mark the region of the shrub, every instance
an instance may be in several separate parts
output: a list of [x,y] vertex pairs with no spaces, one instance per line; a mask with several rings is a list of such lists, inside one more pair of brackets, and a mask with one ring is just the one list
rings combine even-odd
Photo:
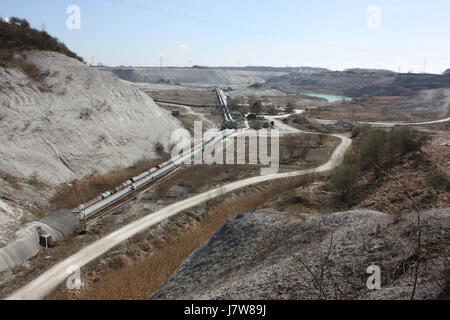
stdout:
[[83,59],[67,48],[64,43],[51,36],[46,32],[37,30],[31,27],[27,20],[13,17],[8,22],[0,21],[0,66],[5,67],[5,63],[7,64],[12,61],[15,53],[33,50],[40,50],[56,52],[63,54],[83,62]]
[[407,127],[402,127],[400,128],[396,128],[390,131],[390,143],[392,147],[392,151],[398,153],[401,157],[409,153],[419,151],[425,143],[426,137],[413,128]]
[[437,168],[435,168],[429,172],[428,173],[426,177],[426,181],[429,186],[436,190],[446,190],[449,186],[450,188],[450,179],[446,173],[441,170]]
[[387,143],[387,132],[382,130],[370,130],[365,137],[358,148],[359,156],[360,157],[352,158],[357,161],[356,165],[359,165],[362,170],[373,170],[376,175],[379,176],[379,170],[383,162],[386,161],[386,156],[388,155],[388,151],[389,147]]
[[252,113],[256,114],[260,114],[262,110],[262,103],[259,101],[257,101],[253,103],[250,110],[251,110]]
[[354,194],[361,174],[358,167],[352,164],[344,163],[341,167],[337,168],[331,176],[330,180],[332,188],[336,191],[341,201],[349,205]]
[[425,136],[413,129],[408,127],[402,127],[389,130],[375,129],[370,129],[365,132],[359,146],[353,151],[351,157],[349,154],[344,161],[358,167],[363,171],[372,170],[376,177],[380,176],[382,170],[399,163],[400,159],[406,155],[413,152],[419,151],[425,142]]
[[143,160],[136,162],[134,166],[130,168],[121,169],[102,175],[97,175],[82,181],[78,181],[71,185],[62,185],[58,188],[57,192],[51,200],[54,209],[59,209],[64,208],[71,209],[85,202],[94,198],[100,194],[115,187],[129,179],[146,171],[165,161],[165,159],[160,160]]
[[159,142],[158,141],[155,145],[155,151],[159,156],[163,156],[167,155],[166,150],[165,152],[165,148],[163,144]]

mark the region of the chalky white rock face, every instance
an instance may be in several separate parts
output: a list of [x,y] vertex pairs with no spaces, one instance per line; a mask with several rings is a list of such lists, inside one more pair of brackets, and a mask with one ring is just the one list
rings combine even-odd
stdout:
[[0,170],[14,176],[25,178],[36,177],[47,184],[55,185],[86,177],[92,174],[109,172],[117,168],[131,166],[138,160],[156,158],[155,145],[158,141],[168,148],[172,132],[180,127],[180,123],[168,113],[157,106],[150,97],[106,72],[95,70],[78,61],[56,53],[35,51],[27,54],[26,59],[47,74],[42,81],[33,81],[20,71],[13,69],[0,69]]

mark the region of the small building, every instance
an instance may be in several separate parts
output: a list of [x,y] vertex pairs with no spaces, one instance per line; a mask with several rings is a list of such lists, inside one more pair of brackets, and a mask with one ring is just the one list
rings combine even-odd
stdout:
[[39,237],[39,244],[44,248],[50,248],[54,247],[53,239],[52,235],[47,232],[41,228],[39,227],[38,226],[37,230]]
[[181,113],[179,110],[173,110],[172,112],[172,116],[177,117],[179,117]]

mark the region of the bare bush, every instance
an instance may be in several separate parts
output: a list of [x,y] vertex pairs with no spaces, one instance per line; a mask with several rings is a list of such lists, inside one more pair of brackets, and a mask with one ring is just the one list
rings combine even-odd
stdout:
[[159,142],[155,144],[155,152],[160,156],[164,156],[168,154],[166,153],[164,145],[161,143]]
[[[11,17],[8,22],[0,20],[0,51],[8,50],[13,52],[35,50],[51,51],[60,53],[83,62],[83,59],[67,48],[64,43],[61,42],[44,31],[40,31],[32,28],[27,20],[15,17]],[[0,64],[5,61],[0,52]]]
[[343,164],[342,166],[336,169],[330,178],[331,184],[333,188],[337,193],[341,201],[349,206],[351,205],[351,201],[355,193],[356,187],[360,178],[361,174],[359,170],[356,166],[349,164]]
[[80,113],[79,119],[84,120],[91,120],[93,116],[93,110],[90,108],[83,108]]
[[444,172],[438,168],[434,168],[427,174],[426,179],[427,184],[436,190],[444,190],[444,191],[450,187],[450,179],[448,175]]

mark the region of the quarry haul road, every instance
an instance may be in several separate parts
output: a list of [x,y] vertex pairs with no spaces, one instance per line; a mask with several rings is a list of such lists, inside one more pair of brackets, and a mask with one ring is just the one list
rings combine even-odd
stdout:
[[[297,177],[308,174],[326,172],[336,168],[340,163],[342,156],[351,145],[351,139],[344,135],[336,134],[330,134],[342,140],[332,155],[328,162],[314,169],[296,171],[285,173],[254,177],[231,183],[182,201],[173,204],[148,215],[120,229],[82,249],[78,252],[54,266],[32,281],[5,299],[10,300],[24,300],[43,299],[47,295],[66,279],[70,275],[67,271],[70,267],[75,266],[80,268],[104,254],[117,245],[172,216],[213,199],[245,187],[260,183],[293,177]],[[384,126],[389,127],[407,125],[424,125],[449,122],[450,118],[419,123],[389,122],[368,122],[363,124],[375,126]],[[275,122],[277,127],[287,133],[300,133],[319,134],[317,133],[302,131],[285,124],[275,116],[265,116],[269,119]]]
[[384,127],[403,126],[413,126],[426,125],[437,124],[441,123],[450,122],[450,117],[447,118],[438,120],[423,122],[417,122],[413,123],[405,122],[357,122],[358,124],[362,124],[376,126]]
[[[242,188],[260,183],[293,177],[297,177],[308,174],[326,172],[336,168],[340,163],[342,156],[352,143],[351,139],[344,135],[334,134],[332,136],[339,138],[341,142],[332,155],[328,162],[314,169],[303,170],[285,173],[260,176],[245,179],[240,181],[234,182],[168,206],[129,224],[89,245],[79,251],[68,258],[60,262],[23,287],[5,299],[10,300],[36,300],[45,298],[53,290],[60,284],[64,282],[69,275],[68,270],[74,266],[81,268],[92,261],[128,239],[169,218],[188,209]],[[280,129],[286,130],[295,133],[306,133],[288,126],[277,120],[275,120]]]

